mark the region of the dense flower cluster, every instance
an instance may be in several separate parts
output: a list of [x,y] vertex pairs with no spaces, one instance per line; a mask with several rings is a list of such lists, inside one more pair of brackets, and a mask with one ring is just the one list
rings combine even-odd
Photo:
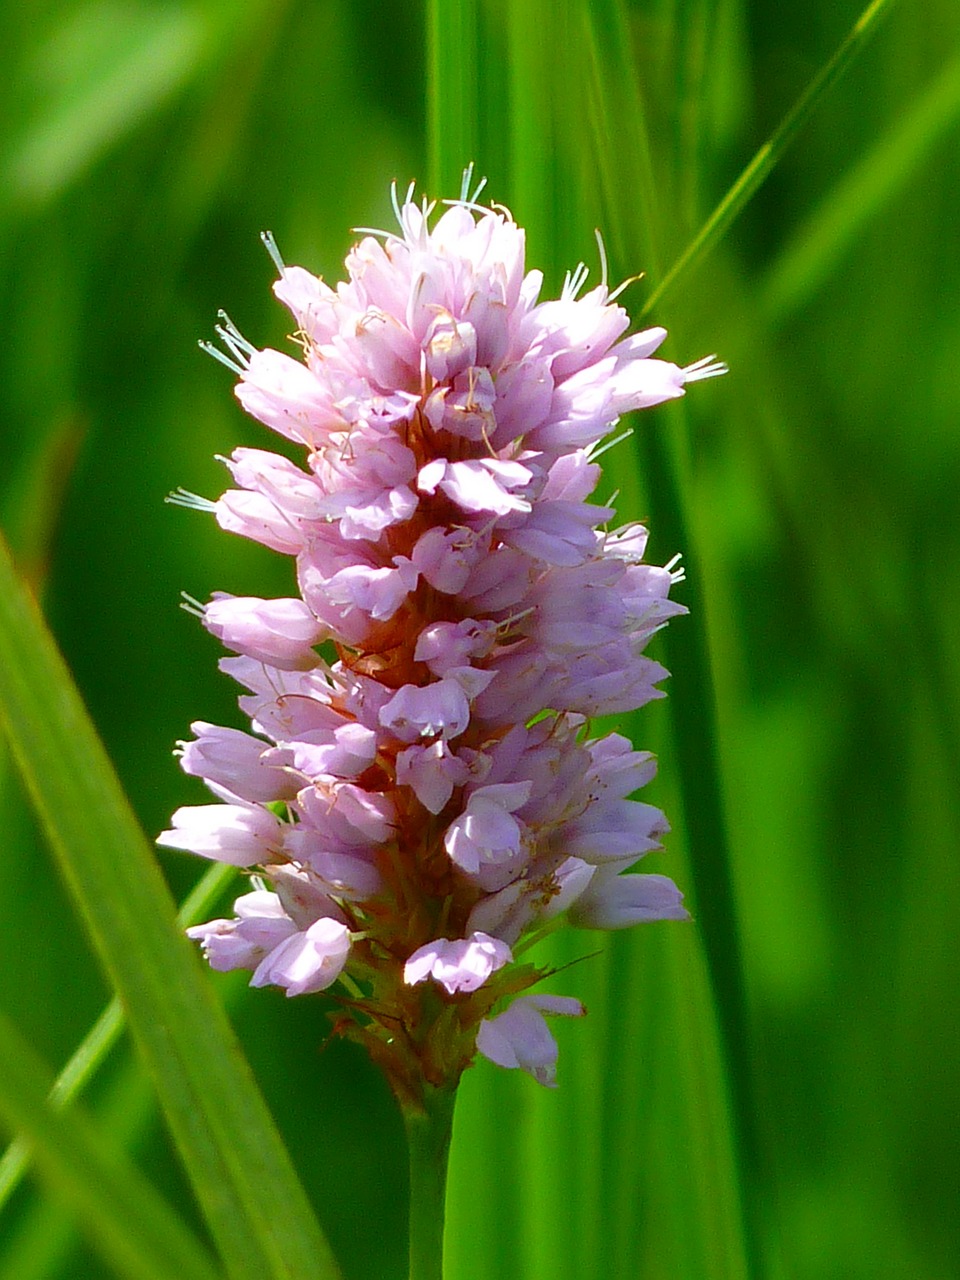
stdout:
[[300,597],[268,600],[218,595],[199,609],[204,625],[235,654],[220,665],[248,691],[239,701],[256,735],[198,722],[180,757],[185,772],[203,778],[220,803],[179,809],[158,843],[256,871],[252,890],[236,900],[234,917],[193,928],[213,969],[251,969],[253,986],[278,985],[291,996],[339,985],[338,1031],[366,1042],[402,1097],[455,1079],[476,1052],[552,1084],[556,1051],[543,1014],[581,1014],[577,1000],[526,993],[543,975],[512,957],[517,943],[562,913],[576,926],[605,929],[686,915],[677,887],[663,875],[620,874],[658,844],[668,825],[659,810],[630,798],[654,773],[654,760],[617,734],[591,740],[589,718],[631,711],[655,697],[666,670],[642,653],[648,637],[683,608],[667,598],[678,571],[643,563],[646,533],[639,525],[609,528],[615,511],[586,501],[598,483],[597,446],[621,414],[682,395],[685,384],[724,371],[708,360],[683,368],[651,357],[666,335],[658,328],[623,338],[629,320],[604,283],[582,295],[584,270],[569,278],[559,300],[539,301],[541,273],[524,269],[524,235],[504,210],[479,207],[465,192],[440,215],[410,198],[397,210],[401,232],[367,234],[346,257],[349,280],[332,289],[305,270],[281,263],[275,293],[294,315],[304,359],[251,347],[226,320],[220,330],[244,409],[306,452],[304,468],[275,453],[239,447],[227,462],[235,484],[210,508],[221,525],[294,558]]

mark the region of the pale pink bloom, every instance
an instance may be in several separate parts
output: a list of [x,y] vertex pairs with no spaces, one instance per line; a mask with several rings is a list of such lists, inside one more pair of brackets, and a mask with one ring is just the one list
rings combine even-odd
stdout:
[[253,969],[282,942],[295,933],[297,927],[284,910],[277,893],[260,890],[242,896],[235,901],[234,908],[237,918],[232,920],[215,920],[205,924],[191,927],[186,930],[188,936],[201,942],[203,953],[211,967],[218,971],[230,971],[238,968]]
[[333,852],[351,852],[378,847],[390,839],[393,833],[394,801],[390,795],[367,790],[352,783],[329,779],[318,779],[313,786],[304,788],[297,796],[297,804],[302,820],[293,830],[301,834],[308,832],[317,839],[317,845]]
[[[420,632],[414,651],[414,660],[425,663],[435,675],[441,676],[454,673],[456,668],[467,668],[471,659],[481,659],[487,656],[496,641],[497,624],[489,621],[483,622],[472,619],[464,619],[457,623],[447,622],[438,622],[426,627]],[[474,696],[481,691],[480,686],[475,686]],[[487,679],[481,687],[486,687]]]
[[236,533],[284,554],[296,555],[302,550],[304,537],[300,526],[302,522],[280,510],[272,500],[257,492],[240,489],[225,491],[214,505],[214,513],[221,528],[228,532]]
[[426,531],[417,541],[413,548],[411,558],[418,571],[427,582],[437,590],[450,595],[456,595],[462,591],[470,579],[472,571],[481,558],[477,537],[470,530],[457,526],[448,530],[435,525]]
[[404,981],[409,985],[415,985],[430,978],[446,988],[449,994],[475,991],[496,971],[512,960],[512,953],[506,943],[483,932],[475,931],[467,938],[452,941],[445,938],[438,939],[420,948],[409,957],[404,967]]
[[332,604],[360,610],[376,620],[387,620],[393,616],[416,585],[418,573],[411,561],[404,557],[393,557],[394,565],[375,568],[362,564],[350,565],[340,570],[325,582],[322,589],[326,597]]
[[555,1087],[558,1047],[547,1025],[544,1014],[579,1017],[587,1012],[579,1001],[570,997],[541,995],[517,997],[500,1016],[481,1022],[477,1036],[477,1048],[489,1060],[503,1067],[524,1070],[545,1087]]
[[161,833],[156,842],[163,847],[190,852],[202,857],[241,867],[271,862],[279,850],[282,838],[281,823],[271,811],[255,805],[221,804],[181,807],[172,814],[172,829]]
[[328,633],[302,599],[265,600],[247,597],[237,597],[216,593],[203,610],[202,620],[205,627],[227,647],[278,668],[303,669],[314,666],[317,658],[312,648]]
[[350,950],[350,937],[348,928],[337,920],[323,918],[310,925],[305,931],[293,933],[261,960],[250,981],[251,986],[275,985],[284,988],[288,997],[323,990],[336,981],[345,966]]
[[290,519],[310,521],[319,519],[326,515],[328,498],[323,487],[315,475],[303,471],[287,459],[267,451],[249,448],[238,448],[225,461],[235,481],[242,489],[255,491],[267,498]]
[[426,746],[409,746],[397,754],[397,782],[401,785],[410,787],[427,810],[433,814],[439,814],[449,801],[455,788],[466,783],[470,776],[467,764],[453,755],[447,742],[441,738]]
[[343,425],[342,420],[334,408],[329,389],[298,361],[276,351],[266,350],[254,353],[235,392],[244,408],[263,423],[289,439],[314,447],[323,441],[327,433]]
[[471,793],[462,815],[451,824],[444,837],[444,846],[452,861],[467,875],[476,875],[491,866],[497,867],[514,864],[524,856],[524,826],[512,814],[529,798],[530,783],[498,784],[479,787]]
[[285,767],[294,762],[291,753],[278,750],[269,743],[237,730],[198,721],[191,724],[196,740],[178,744],[181,766],[187,774],[203,778],[214,793],[227,800],[240,796],[250,801],[265,802],[294,798],[299,785]]
[[578,927],[600,929],[620,929],[644,922],[661,919],[682,920],[689,919],[689,914],[683,906],[683,896],[673,881],[664,876],[655,874],[605,874],[606,869],[602,869],[587,886],[584,891],[570,907],[569,916],[571,923]]
[[404,685],[380,711],[381,724],[395,734],[401,741],[410,742],[426,737],[440,736],[444,739],[451,739],[460,735],[470,722],[470,702],[495,678],[493,672],[458,667],[452,669],[441,679],[422,686]]
[[290,740],[284,754],[290,757],[294,769],[307,777],[326,775],[349,778],[361,773],[374,762],[377,748],[376,733],[371,729],[352,721],[333,726],[332,732],[325,729],[307,730],[296,739]]

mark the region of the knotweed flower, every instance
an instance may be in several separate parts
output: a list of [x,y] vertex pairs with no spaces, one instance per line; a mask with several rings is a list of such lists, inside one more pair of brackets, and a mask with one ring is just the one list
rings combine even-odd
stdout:
[[221,595],[191,605],[232,654],[220,666],[247,690],[239,700],[253,734],[197,722],[180,753],[185,772],[203,778],[220,803],[178,810],[159,844],[249,869],[253,888],[236,900],[235,917],[192,928],[213,969],[252,969],[252,985],[275,985],[291,996],[337,986],[337,1032],[365,1043],[403,1101],[416,1100],[425,1085],[453,1084],[477,1053],[552,1085],[557,1051],[543,1014],[582,1015],[576,999],[528,993],[545,975],[513,958],[519,943],[565,916],[579,927],[606,929],[686,916],[678,888],[663,875],[626,874],[669,829],[661,811],[631,798],[654,774],[654,760],[616,733],[590,738],[590,717],[630,712],[658,696],[667,671],[643,653],[648,637],[684,608],[668,596],[681,571],[644,562],[646,531],[636,524],[616,528],[614,509],[587,501],[598,483],[600,444],[622,414],[683,395],[686,385],[725,371],[710,359],[683,368],[653,357],[666,332],[658,328],[624,337],[629,320],[604,281],[586,294],[583,267],[569,276],[558,300],[540,301],[541,273],[524,269],[524,234],[504,209],[481,207],[465,186],[443,211],[411,197],[397,207],[398,233],[367,233],[346,257],[347,281],[332,288],[300,267],[286,267],[267,237],[279,273],[274,292],[293,314],[301,358],[251,346],[225,317],[218,331],[227,351],[213,351],[238,375],[237,397],[249,413],[303,451],[302,466],[260,449],[238,448],[227,462],[234,484],[214,503],[181,494],[180,502],[212,510],[221,526],[293,558],[299,597],[269,600]]

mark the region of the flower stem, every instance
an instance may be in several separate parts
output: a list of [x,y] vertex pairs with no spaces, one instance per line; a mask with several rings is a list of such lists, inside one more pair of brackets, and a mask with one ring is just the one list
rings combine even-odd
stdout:
[[425,1084],[422,1108],[406,1104],[402,1108],[409,1150],[410,1192],[409,1227],[409,1280],[443,1280],[443,1235],[447,1170],[457,1086],[438,1089]]

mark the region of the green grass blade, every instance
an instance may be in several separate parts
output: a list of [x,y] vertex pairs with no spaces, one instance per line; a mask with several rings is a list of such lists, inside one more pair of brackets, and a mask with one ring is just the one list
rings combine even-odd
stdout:
[[56,197],[109,147],[183,87],[203,55],[207,36],[200,7],[172,6],[161,8],[89,4],[70,11],[36,51],[35,63],[24,70],[24,93],[38,104],[37,112],[11,148],[3,183],[7,198],[32,206]]
[[770,320],[777,324],[806,303],[830,275],[848,251],[856,245],[865,225],[905,188],[933,147],[956,125],[960,114],[960,58],[955,57],[913,105],[852,169],[842,177],[807,218],[781,251],[769,270],[761,292],[761,308]]
[[[698,715],[682,729],[698,752],[695,767],[686,762],[687,796],[699,855],[704,865],[717,859],[721,888],[712,919],[727,913],[727,934],[712,938],[710,981],[693,934],[682,940],[611,940],[620,963],[597,957],[564,973],[564,990],[575,990],[591,1012],[586,1027],[554,1029],[562,1045],[560,1095],[538,1092],[525,1080],[493,1078],[483,1063],[464,1083],[454,1145],[448,1242],[451,1277],[489,1280],[504,1274],[565,1277],[586,1274],[679,1274],[727,1280],[757,1271],[755,1233],[744,1229],[736,1161],[748,1144],[748,1089],[740,1085],[740,1126],[727,1115],[731,1024],[742,1030],[745,1020],[736,933],[733,928],[715,739],[710,722],[710,663],[704,648],[701,624],[672,663],[679,682],[691,675],[685,698]],[[632,33],[624,5],[602,2],[562,7],[569,20],[550,27],[553,62],[574,69],[553,99],[536,81],[514,94],[514,107],[550,124],[555,153],[548,159],[523,153],[537,142],[529,119],[514,122],[512,168],[575,175],[580,185],[562,189],[544,227],[555,243],[549,251],[573,264],[582,255],[590,224],[573,229],[571,210],[596,209],[596,185],[614,274],[645,267],[655,274],[660,254],[660,209],[643,102],[631,53]],[[672,448],[659,436],[660,465],[669,468],[669,484],[652,479],[659,505],[650,511],[660,547],[690,547]],[[636,1032],[625,1027],[619,1001],[642,969],[642,995],[652,991],[650,967],[637,962],[657,956],[665,976],[660,1006]],[[564,964],[591,951],[591,938],[551,939],[549,960]],[[640,514],[638,482],[628,466],[611,482],[621,489],[625,514]],[[537,65],[528,50],[509,47],[513,80]],[[530,36],[528,24],[516,16],[506,25],[513,43]],[[604,1227],[614,1200],[624,1209],[615,1238]],[[718,992],[727,1003],[721,1036],[712,999]],[[620,1136],[627,1129],[643,1137],[640,1157]],[[595,1054],[574,1043],[587,1035],[605,1049]],[[585,108],[565,115],[561,96]],[[570,1170],[576,1168],[577,1189],[571,1203]],[[491,1124],[491,1116],[510,1117],[506,1124]]]
[[76,1210],[99,1249],[121,1275],[132,1280],[215,1280],[219,1273],[208,1253],[126,1156],[107,1148],[94,1128],[80,1114],[58,1115],[47,1102],[45,1083],[48,1073],[5,1016],[0,1015],[0,1110],[8,1122],[29,1136],[36,1162],[53,1189]]
[[[701,1003],[700,1016],[706,1023],[718,1018],[723,1050],[713,1084],[720,1097],[729,1088],[743,1203],[742,1231],[750,1272],[760,1272],[761,1215],[759,1195],[762,1179],[751,1065],[749,1029],[724,806],[715,701],[700,556],[695,526],[686,505],[690,488],[686,415],[681,401],[662,410],[659,423],[646,422],[638,432],[639,452],[637,463],[658,547],[682,550],[688,574],[682,595],[695,623],[670,626],[662,641],[666,664],[673,674],[669,703],[674,757],[678,763],[683,819],[695,888],[695,907],[708,963],[716,1013]],[[623,33],[629,28],[621,0],[603,0],[588,9],[592,68],[599,110],[595,125],[598,167],[607,172],[611,190],[619,180],[618,173],[632,167],[642,185],[636,196],[646,216],[638,221],[632,203],[623,197],[610,201],[607,213],[617,242],[627,256],[615,264],[614,277],[639,262],[656,270],[656,247],[665,214],[659,207],[656,179],[650,161],[641,89],[618,89],[620,98],[629,93],[635,113],[628,136],[634,157],[603,144],[614,135],[622,104],[601,87],[611,80],[629,76],[636,86],[636,68],[624,64]],[[704,1186],[723,1179],[723,1165],[711,1165],[710,1153],[704,1153]]]
[[604,233],[610,237],[611,255],[615,261],[633,263],[631,271],[642,270],[658,276],[661,255],[657,185],[646,122],[646,113],[631,54],[632,42],[626,12],[621,4],[604,0],[581,6],[588,72],[586,88],[593,136],[593,149],[604,199]]
[[131,1030],[151,1075],[195,1192],[232,1277],[254,1280],[324,1280],[337,1274],[335,1263],[228,1024],[188,942],[179,931],[167,889],[48,630],[24,592],[4,547],[0,555],[0,703],[15,756],[62,867],[63,873],[111,979],[126,1008]]
[[768,140],[764,143],[679,257],[670,267],[645,302],[640,315],[647,316],[669,291],[719,243],[742,209],[763,183],[827,92],[852,63],[894,0],[872,0],[835,52],[800,97]]
[[[123,1031],[125,1024],[121,1002],[115,997],[106,1006],[89,1032],[58,1076],[50,1092],[50,1102],[57,1108],[63,1107],[80,1095],[104,1062]],[[224,864],[212,864],[190,893],[178,913],[178,923],[184,928],[196,922],[236,874],[236,870]],[[0,1159],[0,1212],[21,1181],[30,1164],[30,1148],[26,1142],[18,1139],[11,1143]]]
[[478,39],[478,16],[476,0],[429,0],[427,12],[428,185],[431,196],[453,196],[459,192],[461,175],[465,167],[479,158],[477,69],[479,60]]

